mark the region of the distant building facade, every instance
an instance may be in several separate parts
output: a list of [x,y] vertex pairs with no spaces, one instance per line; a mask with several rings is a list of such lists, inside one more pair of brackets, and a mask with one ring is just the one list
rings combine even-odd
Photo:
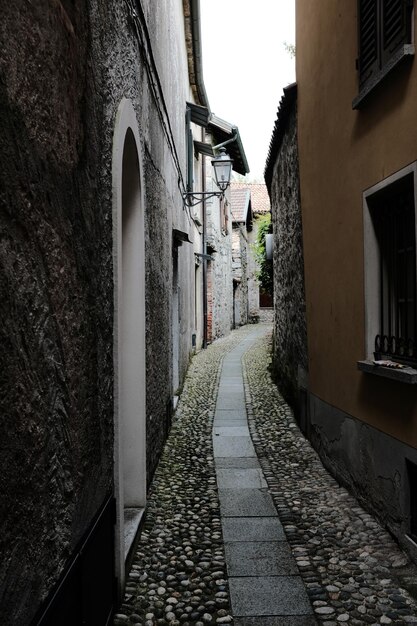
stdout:
[[[259,268],[257,262],[253,249],[257,236],[259,223],[258,218],[267,214],[270,212],[270,201],[267,188],[265,184],[261,183],[239,182],[233,181],[231,188],[235,199],[236,209],[234,209],[232,204],[232,216],[235,221],[235,227],[242,222],[242,216],[245,215],[246,233],[246,244],[241,244],[247,248],[245,254],[246,260],[247,302],[247,319],[249,323],[259,322],[261,301],[261,293],[258,272]],[[272,308],[272,298],[266,304]]]
[[235,183],[232,183],[231,190],[231,209],[233,229],[232,232],[232,269],[233,291],[233,328],[249,323],[249,264],[252,253],[250,249],[249,237],[252,230],[253,225],[250,190],[246,187],[235,187]]
[[[234,295],[232,247],[233,233],[232,206],[231,191],[229,187],[224,199],[213,198],[209,199],[204,203],[206,231],[205,246],[206,254],[202,260],[206,264],[207,280],[206,296],[207,300],[207,342],[209,343],[220,337],[227,335],[234,326]],[[227,150],[233,161],[233,170],[242,176],[250,172],[238,128],[212,114],[207,130],[208,135],[213,145],[220,145],[227,141]],[[215,187],[215,182],[209,177],[206,182],[206,187],[209,192]]]

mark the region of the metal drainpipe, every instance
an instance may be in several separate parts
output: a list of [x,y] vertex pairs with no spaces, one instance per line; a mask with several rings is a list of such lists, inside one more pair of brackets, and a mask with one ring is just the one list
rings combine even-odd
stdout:
[[[202,207],[202,226],[203,230],[202,235],[203,271],[203,349],[207,349],[208,323],[208,313],[207,290],[207,247],[206,224],[206,200],[203,198]],[[202,191],[206,192],[206,160],[204,154],[202,157]],[[202,141],[205,142],[205,129],[202,127]]]

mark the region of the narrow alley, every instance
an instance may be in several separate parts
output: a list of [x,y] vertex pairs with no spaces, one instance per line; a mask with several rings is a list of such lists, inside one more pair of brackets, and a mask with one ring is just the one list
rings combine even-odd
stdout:
[[387,624],[417,624],[417,570],[388,534],[324,468],[316,453],[298,429],[291,410],[270,379],[271,327],[268,323],[242,327],[195,356],[189,370],[175,416],[175,420],[150,490],[146,519],[136,548],[127,582],[124,600],[115,617],[115,624],[174,625],[234,624],[238,626],[289,626]]

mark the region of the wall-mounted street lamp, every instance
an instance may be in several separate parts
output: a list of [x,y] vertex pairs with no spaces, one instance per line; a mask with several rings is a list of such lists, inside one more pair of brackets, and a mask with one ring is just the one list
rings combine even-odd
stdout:
[[207,199],[213,197],[223,197],[225,192],[230,184],[231,174],[233,161],[227,153],[224,147],[221,147],[218,155],[211,161],[214,171],[216,185],[219,187],[220,191],[206,192],[184,192],[183,197],[184,203],[189,206],[195,206]]

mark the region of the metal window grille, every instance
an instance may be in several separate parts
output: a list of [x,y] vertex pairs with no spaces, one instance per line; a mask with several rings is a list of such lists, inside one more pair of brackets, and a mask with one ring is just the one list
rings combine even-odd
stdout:
[[380,258],[380,310],[379,331],[375,338],[375,358],[389,358],[406,362],[417,362],[416,265],[415,215],[413,181],[412,176],[407,176],[377,194],[371,201],[371,213],[378,242]]

